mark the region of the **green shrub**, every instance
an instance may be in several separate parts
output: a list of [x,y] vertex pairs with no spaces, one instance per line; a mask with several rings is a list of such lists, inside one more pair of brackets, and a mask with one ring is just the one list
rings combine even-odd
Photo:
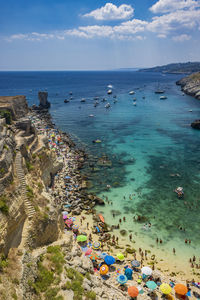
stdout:
[[45,299],[47,300],[52,299],[50,300],[55,300],[56,298],[56,296],[59,290],[59,288],[50,288],[46,291],[45,295]]
[[26,166],[28,171],[30,171],[34,169],[33,165],[28,161],[26,159]]
[[27,185],[26,187],[27,193],[26,191],[27,196],[30,200],[34,198],[34,196],[33,191],[31,187]]
[[5,256],[5,255],[2,254],[0,260],[0,271],[4,271],[2,270],[8,266],[8,261]]
[[2,176],[5,172],[5,169],[3,168],[0,169],[0,173]]
[[54,281],[54,276],[53,272],[50,271],[41,264],[41,262],[39,262],[38,265],[38,271],[37,278],[35,282],[34,284],[33,282],[33,288],[35,289],[36,293],[45,292],[46,292],[48,288]]
[[89,280],[91,280],[91,277],[89,272],[88,271],[85,275],[85,277]]
[[61,247],[59,246],[49,246],[47,249],[47,253],[51,254],[50,259],[53,264],[55,268],[56,273],[59,274],[61,273],[63,269],[63,265],[65,262],[64,256],[62,252],[61,251]]
[[88,299],[95,300],[96,298],[96,293],[93,291],[88,291],[87,293],[86,291],[85,297],[86,295],[86,300],[90,300]]
[[69,290],[71,289],[71,282],[69,281],[67,281],[64,287],[65,288]]
[[10,125],[12,122],[12,116],[10,111],[6,110],[2,110],[1,112],[0,110],[0,115],[3,119],[4,117],[6,121],[6,124]]
[[0,197],[0,210],[3,214],[7,215],[9,211],[9,209],[6,203],[7,202],[7,198],[3,195],[1,196]]

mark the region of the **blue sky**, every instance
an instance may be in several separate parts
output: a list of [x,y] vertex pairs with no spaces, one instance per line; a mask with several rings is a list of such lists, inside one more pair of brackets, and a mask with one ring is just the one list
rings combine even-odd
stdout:
[[4,1],[0,0],[1,16],[0,21],[0,70],[100,70],[133,67],[147,67],[174,62],[200,61],[200,0],[115,0],[111,1],[97,0],[10,0]]

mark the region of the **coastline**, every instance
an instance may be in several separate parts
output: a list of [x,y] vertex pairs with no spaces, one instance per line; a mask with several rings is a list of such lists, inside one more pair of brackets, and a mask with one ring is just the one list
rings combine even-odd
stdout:
[[[96,203],[93,201],[95,197],[88,202],[87,201],[88,206],[83,205],[83,199],[89,198],[85,190],[86,186],[82,185],[82,179],[78,170],[82,167],[84,163],[87,158],[87,154],[82,151],[79,152],[80,158],[79,156],[77,164],[77,153],[74,149],[75,145],[71,139],[70,139],[68,134],[58,131],[54,128],[54,124],[51,122],[51,118],[50,113],[48,117],[43,115],[38,115],[41,121],[45,121],[39,125],[45,127],[46,124],[52,129],[58,132],[60,136],[65,137],[69,147],[72,152],[74,151],[74,156],[72,154],[71,161],[73,166],[76,165],[74,172],[76,173],[77,179],[79,178],[78,184],[80,185],[78,188],[73,190],[69,193],[68,202],[60,202],[62,208],[69,213],[69,216],[76,216],[76,222],[88,235],[92,234],[92,241],[102,240],[102,235],[97,235],[94,230],[99,220],[95,210]],[[168,261],[163,261],[162,257],[154,259],[153,254],[145,255],[145,259],[141,256],[141,252],[135,251],[131,253],[127,253],[125,249],[130,247],[130,244],[127,244],[127,240],[122,237],[119,232],[115,235],[118,236],[119,242],[117,245],[113,241],[111,235],[112,233],[111,228],[106,227],[106,233],[109,237],[103,248],[104,251],[109,251],[110,253],[115,254],[121,250],[125,255],[127,263],[130,263],[132,257],[133,260],[133,254],[144,265],[154,266],[153,268],[158,272],[160,272],[165,280],[170,282],[172,280],[176,282],[180,281],[184,283],[193,280],[197,280],[199,275],[195,275],[186,273],[190,270],[186,268],[186,269],[184,274],[174,268],[172,263]],[[55,182],[54,191],[61,188],[61,180]],[[70,172],[69,165],[65,172],[65,173]],[[76,198],[78,194],[80,198],[78,202]],[[66,161],[64,161],[64,170],[66,167]],[[65,194],[63,193],[60,198],[65,197]],[[77,181],[72,179],[73,183],[77,183]],[[63,205],[69,205],[68,209]],[[77,205],[81,207],[77,210]],[[87,228],[87,223],[89,223],[89,228]],[[81,220],[82,216],[84,219]]]

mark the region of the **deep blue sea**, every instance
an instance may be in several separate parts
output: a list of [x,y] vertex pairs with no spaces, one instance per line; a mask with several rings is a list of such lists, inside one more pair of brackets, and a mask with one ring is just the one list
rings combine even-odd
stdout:
[[[38,104],[37,94],[39,90],[48,91],[51,107],[50,111],[56,126],[65,131],[69,132],[77,144],[85,149],[89,156],[89,160],[82,171],[90,182],[90,191],[109,201],[105,207],[97,207],[98,212],[103,213],[107,222],[111,225],[119,223],[119,218],[126,217],[126,222],[122,222],[121,229],[125,228],[128,234],[132,233],[136,248],[141,245],[157,253],[171,254],[174,246],[177,251],[177,256],[188,258],[197,253],[200,246],[200,157],[199,153],[200,143],[200,132],[191,128],[189,124],[200,116],[200,101],[183,94],[175,82],[182,77],[177,75],[128,71],[120,71],[92,72],[0,72],[0,95],[26,95],[29,105]],[[178,199],[173,190],[179,186],[184,187],[185,199]],[[166,100],[160,100],[160,95],[154,93],[157,88],[165,90]],[[136,223],[133,219],[139,215],[144,217],[144,221]],[[113,95],[107,95],[108,85],[112,85]],[[145,230],[143,224],[151,222],[151,229]],[[156,244],[156,238],[162,239],[162,244]],[[191,245],[185,244],[185,239],[191,239]],[[109,102],[111,107],[106,110],[105,105]],[[135,95],[128,95],[131,90],[135,91]],[[99,138],[102,143],[92,143]],[[64,99],[69,99],[70,103],[64,103]],[[126,237],[120,237],[126,243]],[[93,98],[99,96],[99,101]],[[82,98],[87,100],[81,103]],[[102,98],[107,98],[103,103]],[[69,92],[74,93],[70,97]],[[95,107],[95,101],[99,102]]]

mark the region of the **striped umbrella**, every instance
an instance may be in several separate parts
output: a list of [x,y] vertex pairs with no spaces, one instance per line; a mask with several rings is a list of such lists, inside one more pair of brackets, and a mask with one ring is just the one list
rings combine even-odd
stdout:
[[140,262],[138,260],[135,260],[131,261],[132,268],[133,267],[137,268],[140,267]]
[[121,274],[117,277],[117,281],[122,285],[126,283],[127,282],[127,278],[126,275]]
[[85,253],[85,256],[90,255],[92,253],[92,249],[90,248],[89,247]]
[[100,258],[99,257],[97,254],[93,253],[91,253],[88,257],[92,260],[94,261]]
[[96,250],[100,249],[101,245],[101,243],[97,241],[93,243],[92,247],[95,251]]
[[75,223],[72,227],[73,230],[78,230],[79,226],[76,224]]

